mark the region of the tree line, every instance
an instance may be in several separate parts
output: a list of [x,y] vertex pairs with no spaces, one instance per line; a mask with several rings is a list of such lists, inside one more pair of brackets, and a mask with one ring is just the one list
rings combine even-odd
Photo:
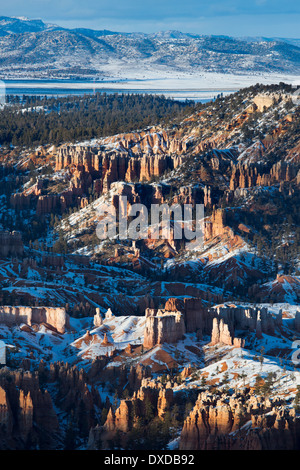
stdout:
[[17,146],[33,147],[39,145],[54,144],[58,145],[63,142],[73,142],[102,137],[144,128],[151,125],[156,125],[171,121],[176,116],[185,116],[187,112],[191,112],[195,105],[192,101],[182,102],[156,95],[142,94],[110,94],[97,92],[93,95],[71,96],[59,98],[38,96],[7,96],[7,104],[0,112],[0,144],[6,146],[10,145]]

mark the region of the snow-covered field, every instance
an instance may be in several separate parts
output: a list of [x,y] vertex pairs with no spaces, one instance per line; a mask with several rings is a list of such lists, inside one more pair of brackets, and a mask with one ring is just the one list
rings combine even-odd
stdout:
[[234,92],[240,89],[257,83],[268,84],[283,82],[295,85],[300,83],[300,77],[295,75],[272,74],[262,73],[243,75],[208,73],[177,72],[165,70],[152,70],[142,71],[137,68],[129,68],[123,67],[119,72],[113,67],[107,66],[107,77],[102,81],[78,81],[62,80],[58,81],[52,80],[46,81],[32,80],[32,77],[16,81],[6,81],[6,89],[8,94],[16,93],[22,91],[28,93],[38,93],[46,90],[57,91],[57,93],[71,94],[80,91],[84,92],[99,91],[116,91],[126,93],[146,93],[163,94],[167,97],[177,99],[189,99],[202,100],[211,99],[222,92],[225,95]]

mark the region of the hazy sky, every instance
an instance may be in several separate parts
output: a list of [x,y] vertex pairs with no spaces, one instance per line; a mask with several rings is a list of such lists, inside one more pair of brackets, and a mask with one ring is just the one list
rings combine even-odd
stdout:
[[258,36],[299,37],[300,13],[300,0],[25,0],[0,0],[0,15],[9,16],[26,16],[32,18],[41,18],[46,21],[53,22],[66,27],[84,27],[96,29],[107,29],[115,31],[133,31],[150,32],[173,29],[200,34],[221,34],[237,36]]

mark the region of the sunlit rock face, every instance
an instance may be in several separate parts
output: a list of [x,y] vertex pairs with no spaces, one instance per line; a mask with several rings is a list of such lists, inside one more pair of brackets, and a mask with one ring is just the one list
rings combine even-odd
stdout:
[[14,325],[19,325],[24,323],[30,326],[33,324],[39,324],[44,323],[49,325],[56,329],[60,333],[64,333],[69,326],[69,317],[64,308],[46,307],[28,307],[20,306],[16,307],[12,306],[0,306],[0,322],[9,326]]

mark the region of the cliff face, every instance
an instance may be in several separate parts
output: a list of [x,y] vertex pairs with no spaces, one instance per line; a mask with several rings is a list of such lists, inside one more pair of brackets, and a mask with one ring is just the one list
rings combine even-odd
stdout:
[[[219,343],[236,347],[244,347],[245,340],[235,336],[235,330],[256,332],[256,337],[261,338],[262,334],[274,335],[276,328],[281,326],[282,317],[279,313],[275,320],[266,307],[260,308],[250,308],[222,305],[215,308],[210,308],[204,307],[201,299],[184,299],[184,301],[170,297],[166,303],[165,308],[160,310],[150,309],[146,309],[145,314],[146,322],[144,334],[144,347],[149,348],[166,343],[174,343],[183,338],[185,332],[191,333],[195,332],[200,339],[205,335],[211,336],[211,344],[215,345]],[[182,311],[175,311],[178,307]],[[298,319],[295,323],[298,325]]]
[[[99,147],[65,146],[58,149],[55,158],[55,171],[68,170],[69,187],[64,190],[59,194],[48,194],[41,181],[30,189],[19,193],[11,194],[10,203],[15,209],[20,210],[36,207],[36,211],[38,215],[46,214],[55,211],[63,211],[71,205],[79,203],[84,206],[84,198],[91,186],[98,195],[107,193],[113,183],[121,181],[126,182],[146,182],[163,175],[166,171],[175,169],[182,164],[182,158],[179,154],[173,155],[158,151],[155,140],[149,139],[149,145],[141,144],[139,153],[136,146],[130,147],[130,142],[113,149],[108,146],[107,150],[103,151]],[[176,144],[170,147],[176,149]]]
[[149,348],[166,343],[175,343],[182,338],[185,333],[185,325],[183,316],[181,312],[167,312],[159,310],[157,311],[153,309],[146,309],[145,316],[146,314],[146,323],[144,335],[144,347]]
[[25,192],[12,194],[10,198],[10,203],[12,207],[18,211],[31,208],[36,210],[37,215],[47,214],[53,212],[63,212],[66,208],[75,203],[81,203],[81,199],[80,196],[83,196],[85,190],[87,190],[89,186],[84,178],[80,179],[75,177],[70,179],[70,188],[58,194],[51,194],[29,193]]
[[263,93],[258,94],[253,98],[253,102],[256,108],[260,112],[264,111],[264,108],[268,108],[273,105],[275,101],[279,99],[279,98],[285,102],[289,100],[290,99],[290,95],[286,94],[282,94],[274,93],[275,92],[267,94]]
[[243,347],[246,342],[240,338],[233,337],[235,330],[240,330],[256,332],[256,337],[261,338],[263,333],[270,335],[274,335],[276,327],[280,327],[282,322],[282,318],[280,314],[274,319],[272,315],[269,313],[267,308],[247,308],[239,307],[221,306],[214,309],[209,309],[209,315],[214,315],[211,337],[211,344],[221,343],[232,346]]
[[[190,142],[191,147],[176,137],[168,137],[165,131],[150,133],[138,133],[111,137],[104,140],[104,145],[95,147],[73,146],[64,146],[58,149],[55,156],[55,171],[67,170],[69,187],[58,194],[48,194],[41,180],[31,188],[20,193],[12,194],[10,201],[13,207],[20,210],[35,206],[38,216],[55,211],[63,211],[71,205],[79,205],[84,206],[87,202],[85,198],[91,188],[95,194],[107,193],[114,182],[147,182],[160,177],[168,171],[181,167],[189,156],[211,149],[211,155],[206,158],[194,175],[204,186],[182,186],[174,197],[174,203],[204,203],[205,207],[218,203],[222,192],[215,184],[214,179],[228,180],[225,195],[228,200],[240,195],[242,190],[259,186],[268,186],[287,183],[299,184],[300,175],[296,157],[287,156],[287,161],[282,160],[276,163],[270,168],[260,163],[270,144],[269,140],[258,141],[240,153],[236,148],[222,149],[221,144],[225,145],[226,131],[221,142],[202,142],[197,146],[187,133],[186,140]],[[217,232],[220,221],[218,213],[215,225]],[[270,136],[271,142],[278,137]],[[296,156],[298,151],[295,146]]]
[[18,325],[25,323],[30,326],[35,323],[37,324],[46,323],[53,327],[60,333],[64,333],[65,329],[69,327],[69,317],[64,308],[46,307],[22,307],[0,306],[0,322],[9,326],[14,325]]
[[235,165],[232,165],[229,188],[233,191],[237,189],[250,188],[256,186],[270,186],[277,183],[286,182],[290,182],[294,179],[298,185],[297,174],[298,169],[296,165],[283,161],[279,161],[272,166],[268,173],[261,165],[250,165],[246,163],[239,163]]
[[220,321],[216,318],[214,318],[213,321],[213,327],[211,337],[211,344],[214,345],[220,343],[231,346],[234,344],[234,339],[232,333],[229,328],[228,324],[224,323],[224,321],[222,318]]
[[300,418],[295,416],[295,411],[282,407],[279,400],[259,400],[254,396],[250,396],[248,392],[228,398],[215,396],[206,392],[200,394],[193,410],[185,421],[180,438],[180,450],[259,450],[282,450],[287,449],[292,450],[298,448],[300,428]]
[[[103,151],[98,148],[75,146],[73,147],[69,146],[60,148],[57,153],[55,170],[58,171],[68,167],[74,178],[75,172],[81,180],[84,174],[90,175],[92,179],[99,179],[99,189],[105,193],[109,190],[112,183],[118,181],[125,181],[129,182],[138,181],[149,181],[154,177],[158,177],[162,175],[168,170],[176,168],[183,162],[179,155],[168,155],[168,148],[172,154],[178,148],[182,147],[179,143],[167,144],[163,137],[159,138],[151,135],[144,136],[139,139],[139,135],[130,135],[116,136],[105,141],[108,146],[107,150]],[[116,148],[110,149],[111,145]]]
[[145,154],[154,155],[158,155],[163,154],[170,155],[174,153],[179,154],[187,151],[187,144],[185,140],[180,139],[176,134],[170,133],[163,129],[152,128],[144,131],[118,135],[104,139],[103,143],[109,146],[113,146],[121,151],[127,152],[132,156],[141,156]]

